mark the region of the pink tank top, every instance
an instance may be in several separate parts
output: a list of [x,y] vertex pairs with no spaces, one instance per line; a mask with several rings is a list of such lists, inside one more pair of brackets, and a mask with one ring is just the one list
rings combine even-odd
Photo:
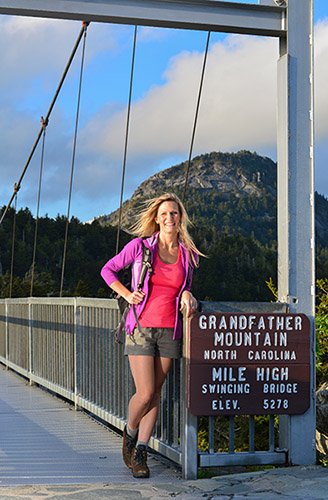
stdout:
[[184,270],[182,262],[181,252],[179,249],[179,255],[176,264],[166,264],[161,261],[157,252],[153,266],[153,273],[150,279],[150,286],[148,299],[144,309],[139,319],[140,327],[174,327],[175,323],[176,309],[176,299],[184,280]]

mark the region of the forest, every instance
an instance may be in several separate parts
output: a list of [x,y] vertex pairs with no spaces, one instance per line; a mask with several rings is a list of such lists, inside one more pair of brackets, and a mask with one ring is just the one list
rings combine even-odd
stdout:
[[[234,209],[234,215],[229,220],[232,225],[223,222],[224,217],[217,216],[222,222],[222,231],[215,223],[215,216],[222,208],[220,204],[214,215],[209,214],[217,202],[216,197],[204,206],[202,200],[195,195],[195,210],[190,209],[192,221],[191,233],[197,245],[207,257],[201,259],[200,266],[195,270],[193,282],[193,291],[199,300],[256,301],[269,301],[273,299],[272,293],[266,283],[271,279],[273,283],[277,283],[277,259],[275,227],[272,223],[271,216],[261,221],[256,214],[264,209],[260,201],[257,208],[252,197],[223,202],[228,211]],[[69,227],[63,291],[63,296],[110,297],[110,291],[100,276],[100,271],[105,262],[115,254],[117,231],[116,227],[103,225],[97,220],[87,224],[81,222],[72,216]],[[0,229],[0,296],[4,298],[9,296],[10,271],[13,265],[12,297],[30,296],[30,287],[36,222],[29,209],[25,208],[16,213],[14,255],[12,241],[14,210],[10,209]],[[60,287],[66,220],[64,216],[58,215],[55,220],[45,216],[38,219],[38,227],[33,292],[33,296],[58,296]],[[328,246],[324,246],[317,238],[316,265],[316,279],[325,279],[328,275]],[[132,236],[122,229],[120,235],[120,249]],[[208,211],[207,223],[204,215]]]
[[[191,231],[197,244],[208,257],[202,259],[200,267],[195,271],[193,285],[194,294],[201,300],[270,300],[270,292],[265,283],[271,276],[274,281],[276,277],[276,253],[274,249],[261,244],[251,236],[246,237],[240,234],[217,233],[212,227],[203,225]],[[74,217],[70,220],[64,283],[64,296],[109,297],[110,291],[100,276],[100,270],[107,260],[115,254],[117,229],[111,226],[102,226],[97,220],[90,224],[84,224]],[[38,221],[38,231],[35,272],[33,296],[58,296],[59,292],[66,222],[65,217],[59,216],[55,219],[41,217]],[[30,296],[30,287],[35,228],[35,219],[27,208],[17,212],[16,219],[13,272],[12,297]],[[10,210],[0,230],[0,296],[4,298],[9,296],[9,287],[12,251],[12,231],[14,211]],[[126,231],[121,231],[120,240],[121,248],[131,237]]]

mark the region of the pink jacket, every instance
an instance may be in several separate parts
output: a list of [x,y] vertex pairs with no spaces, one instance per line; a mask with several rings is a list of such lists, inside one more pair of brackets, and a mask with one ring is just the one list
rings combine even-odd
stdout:
[[[157,253],[158,237],[158,233],[156,233],[147,239],[137,238],[131,241],[123,248],[121,252],[107,262],[101,270],[101,275],[109,287],[118,277],[117,273],[122,269],[131,264],[132,275],[131,292],[136,289],[141,270],[142,260],[142,243],[151,250],[152,264]],[[180,339],[182,336],[182,318],[179,309],[179,304],[181,295],[184,290],[190,290],[193,267],[192,262],[189,262],[189,250],[179,241],[181,252],[183,265],[185,272],[185,276],[183,284],[176,299],[176,312],[175,325],[173,339]],[[145,298],[140,304],[135,305],[137,317],[139,318],[145,306],[149,292],[149,275],[147,271],[143,287]],[[125,325],[125,329],[128,334],[132,333],[136,325],[136,321],[131,307],[127,317]]]

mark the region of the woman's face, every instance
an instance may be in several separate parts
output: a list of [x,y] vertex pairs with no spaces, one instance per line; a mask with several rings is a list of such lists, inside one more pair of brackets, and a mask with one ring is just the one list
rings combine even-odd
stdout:
[[173,201],[166,201],[161,204],[158,209],[157,214],[155,221],[159,225],[161,233],[169,234],[173,234],[178,232],[179,224],[181,218],[178,204]]

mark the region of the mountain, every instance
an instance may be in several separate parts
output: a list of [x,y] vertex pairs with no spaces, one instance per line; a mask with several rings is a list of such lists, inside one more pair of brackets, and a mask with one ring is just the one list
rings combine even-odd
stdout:
[[[198,156],[191,161],[187,187],[187,194],[185,198],[189,199],[190,191],[197,191],[206,194],[214,192],[220,192],[223,200],[227,200],[231,195],[238,198],[244,195],[260,198],[265,194],[271,194],[274,198],[276,194],[276,164],[271,160],[246,151],[242,151],[235,154],[215,152]],[[130,199],[123,203],[123,211],[122,224],[126,229],[133,221],[136,210],[142,201],[153,197],[160,193],[169,192],[182,193],[185,184],[187,161],[178,165],[173,166],[154,175],[140,185]],[[112,213],[98,218],[99,222],[103,224],[117,225],[119,209]]]
[[[185,204],[189,215],[195,226],[194,232],[198,233],[203,228],[212,229],[213,236],[220,234],[240,234],[245,237],[251,236],[264,245],[275,249],[277,234],[276,222],[277,202],[277,165],[269,158],[260,156],[248,151],[241,151],[237,153],[228,153],[214,152],[195,157],[191,162],[186,193]],[[164,170],[152,176],[140,185],[129,200],[123,203],[122,218],[122,228],[127,230],[134,221],[142,202],[164,192],[172,191],[181,196],[185,184],[187,161]],[[321,246],[328,247],[328,202],[323,196],[316,194],[316,223],[317,241]],[[119,210],[110,214],[102,216],[97,219],[101,225],[117,225]]]

